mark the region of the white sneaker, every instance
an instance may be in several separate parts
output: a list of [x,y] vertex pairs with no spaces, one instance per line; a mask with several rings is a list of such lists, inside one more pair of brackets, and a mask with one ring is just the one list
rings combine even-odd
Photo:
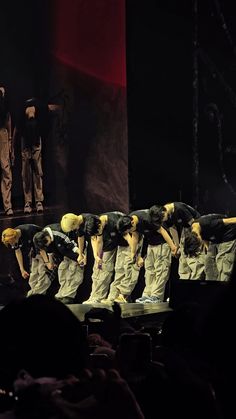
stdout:
[[115,299],[111,299],[107,298],[106,299],[102,299],[100,302],[103,304],[113,304],[114,300]]
[[93,305],[91,304],[99,303],[99,301],[94,299],[89,299],[81,303],[84,304],[88,304]]
[[140,297],[134,301],[137,303],[145,303],[146,300],[150,298],[147,296],[141,296],[143,297]]

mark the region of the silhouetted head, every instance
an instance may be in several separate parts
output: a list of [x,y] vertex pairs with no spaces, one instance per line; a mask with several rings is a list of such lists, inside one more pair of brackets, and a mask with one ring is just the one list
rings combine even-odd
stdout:
[[40,377],[44,376],[53,377],[65,377],[70,374],[76,374],[86,366],[87,346],[85,337],[80,322],[66,305],[51,297],[37,294],[8,304],[0,312],[0,325],[2,342],[5,342],[0,347],[0,380],[13,380],[21,369],[25,370],[34,377]]

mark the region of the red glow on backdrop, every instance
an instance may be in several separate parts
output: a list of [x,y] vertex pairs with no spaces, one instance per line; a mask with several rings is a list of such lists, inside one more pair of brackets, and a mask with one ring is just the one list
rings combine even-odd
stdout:
[[55,27],[53,31],[55,35],[53,48],[54,54],[58,60],[82,72],[102,80],[108,83],[126,86],[126,64],[125,41],[125,0],[57,0],[52,4],[54,5],[53,16]]

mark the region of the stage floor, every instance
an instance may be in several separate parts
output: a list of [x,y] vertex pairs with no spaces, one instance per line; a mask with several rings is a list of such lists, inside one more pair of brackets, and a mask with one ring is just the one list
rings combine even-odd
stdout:
[[[162,303],[157,303],[153,304],[151,303],[147,304],[133,303],[128,303],[120,304],[121,310],[121,318],[127,318],[143,316],[151,315],[156,314],[160,314],[171,311],[173,310],[169,306],[168,302],[164,302]],[[94,308],[104,308],[108,309],[112,312],[112,305],[98,303],[93,305],[87,304],[72,304],[67,306],[75,315],[80,321],[84,321],[84,317],[87,312]]]

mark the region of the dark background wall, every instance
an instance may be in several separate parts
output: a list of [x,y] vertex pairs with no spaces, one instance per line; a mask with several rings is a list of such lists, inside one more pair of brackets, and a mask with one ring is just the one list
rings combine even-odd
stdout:
[[[25,98],[34,95],[48,101],[61,92],[60,100],[66,103],[65,128],[66,136],[58,138],[53,134],[44,145],[45,196],[48,205],[63,202],[65,209],[102,211],[116,207],[124,210],[147,207],[155,202],[181,200],[197,206],[204,212],[214,211],[235,213],[235,119],[236,100],[235,95],[235,7],[231,3],[214,0],[198,0],[197,28],[198,98],[198,119],[197,158],[193,153],[193,94],[193,54],[194,17],[193,6],[194,2],[170,0],[164,2],[132,0],[108,2],[60,1],[34,1],[14,2],[10,0],[1,4],[0,50],[1,54],[0,79],[7,85],[14,123],[20,105]],[[19,157],[14,168],[13,201],[16,207],[23,205],[20,173],[20,162]],[[129,161],[129,171],[128,175],[126,116],[126,61],[127,65],[127,94]],[[197,177],[194,171],[196,164],[199,170]],[[196,182],[200,194],[196,198]],[[125,30],[126,34],[126,58],[125,53]]]
[[[235,160],[235,137],[236,133],[235,120],[235,67],[236,61],[235,4],[216,0],[181,1],[170,0],[159,2],[151,0],[147,2],[127,0],[127,56],[129,155],[131,203],[132,208],[146,207],[156,202],[164,202],[176,200],[182,200],[196,206],[203,212],[226,212],[230,214],[236,214],[236,184],[234,164]],[[193,137],[193,117],[197,118],[198,127],[197,138]],[[194,94],[198,93],[198,117],[193,109]],[[198,78],[194,77],[193,59],[196,55]],[[197,29],[196,48],[193,47],[194,33]],[[208,109],[213,104],[213,116]],[[194,140],[196,147],[197,154],[193,152]],[[197,5],[197,14],[192,8]]]
[[156,202],[164,202],[176,200],[191,201],[192,197],[192,56],[192,29],[191,2],[176,2],[172,1],[162,2],[150,1],[145,3],[141,1],[134,2],[127,0],[127,56],[129,153],[131,200],[133,208],[149,206]]
[[[1,5],[1,18],[3,22],[0,31],[0,49],[1,53],[0,80],[6,85],[13,119],[13,124],[17,124],[20,110],[25,99],[34,96],[48,102],[57,101],[63,108],[63,116],[51,118],[50,130],[43,140],[43,158],[45,205],[50,206],[61,204],[62,211],[83,211],[100,212],[117,209],[127,211],[129,206],[128,185],[128,162],[127,139],[126,102],[125,35],[125,4],[124,0],[86,2],[73,0],[29,1],[15,3],[11,0]],[[20,171],[21,167],[19,143],[16,147],[17,160],[13,172],[13,208],[23,207],[23,202]]]

